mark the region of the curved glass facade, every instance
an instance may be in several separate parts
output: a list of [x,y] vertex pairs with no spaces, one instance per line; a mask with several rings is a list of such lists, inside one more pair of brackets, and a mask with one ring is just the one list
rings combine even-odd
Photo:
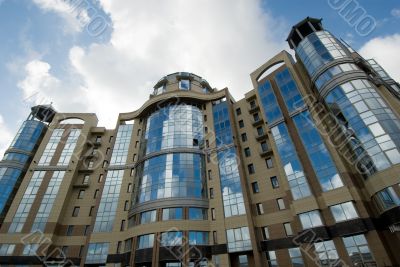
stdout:
[[331,110],[346,127],[354,133],[353,135],[360,144],[360,149],[366,152],[372,162],[372,166],[367,166],[369,174],[389,168],[392,165],[400,163],[400,155],[399,151],[400,147],[400,121],[376,91],[375,87],[367,80],[363,80],[359,79],[348,82],[339,86],[334,89],[326,96],[325,100]]
[[145,136],[146,154],[159,151],[165,149],[184,147],[187,148],[198,148],[203,141],[203,127],[202,114],[199,108],[191,105],[186,105],[173,105],[162,108],[154,113],[148,118]]
[[[180,153],[168,153],[149,158],[138,166],[137,174],[140,180],[138,193],[136,197],[136,203],[143,203],[149,201],[167,198],[195,198],[200,199],[208,197],[205,182],[205,177],[204,156],[200,154],[182,152]],[[203,118],[202,113],[198,107],[185,104],[179,105],[171,105],[160,109],[153,113],[148,117],[146,130],[143,143],[146,147],[142,149],[147,154],[173,148],[199,148],[203,142]]]
[[319,31],[311,34],[306,37],[299,45],[296,49],[297,54],[300,58],[311,77],[324,65],[336,59],[348,57],[346,51],[340,42],[332,35],[326,31]]
[[23,123],[23,124],[14,139],[10,146],[10,148],[20,149],[26,151],[31,152],[35,147],[45,127],[45,124],[39,121],[32,120],[28,120]]
[[139,168],[141,179],[137,202],[142,203],[148,201],[166,198],[206,198],[206,189],[204,183],[204,163],[201,155],[188,153],[175,153],[173,154],[167,154],[155,157],[145,161]]
[[322,74],[321,74],[315,82],[316,88],[320,91],[324,85],[334,77],[341,74],[346,72],[350,72],[358,70],[360,70],[355,64],[349,63],[343,63],[345,64],[340,64],[328,69]]

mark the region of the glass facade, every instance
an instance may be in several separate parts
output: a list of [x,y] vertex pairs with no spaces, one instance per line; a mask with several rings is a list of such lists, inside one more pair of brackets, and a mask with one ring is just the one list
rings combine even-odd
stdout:
[[297,153],[290,137],[286,126],[284,122],[279,124],[271,129],[272,135],[277,147],[279,156],[280,156],[287,179],[288,180],[292,195],[295,200],[306,197],[311,195],[311,193],[308,182],[304,173],[303,168],[298,158]]
[[0,186],[1,190],[0,199],[0,214],[2,214],[3,210],[9,199],[20,176],[22,171],[20,169],[7,167],[3,167],[1,168],[0,169]]
[[154,234],[149,234],[145,235],[142,235],[138,237],[137,248],[139,249],[152,248],[154,245]]
[[307,212],[300,214],[299,215],[300,221],[302,225],[303,229],[308,229],[320,226],[324,225],[323,224],[320,213],[318,210],[314,210],[312,211]]
[[63,129],[54,129],[51,136],[39,161],[38,165],[47,166],[49,166],[51,161],[58,146],[60,142],[62,136],[65,130]]
[[181,208],[166,208],[162,210],[162,220],[182,220],[183,218],[183,209]]
[[351,63],[343,63],[345,64],[340,64],[332,67],[327,70],[316,79],[315,83],[317,90],[321,90],[326,83],[331,80],[335,77],[344,73],[353,71],[360,70],[355,64]]
[[10,226],[8,232],[11,233],[21,232],[30,211],[33,203],[35,199],[39,188],[42,182],[45,172],[43,171],[35,171],[32,176],[31,180],[30,180],[15,214],[13,218]]
[[335,246],[332,240],[328,240],[326,241],[318,242],[314,244],[316,253],[317,254],[319,259],[319,263],[321,267],[325,267],[338,266],[338,261],[340,260]]
[[170,231],[172,232],[167,232],[161,233],[161,240],[160,245],[163,246],[177,246],[182,245],[182,236],[183,236],[181,231]]
[[326,191],[341,187],[343,186],[343,183],[328,150],[327,149],[308,111],[305,111],[293,117],[293,119],[303,144],[305,148],[315,172],[323,191]]
[[283,118],[283,116],[275,95],[272,88],[271,84],[269,81],[263,82],[265,83],[259,85],[258,90],[264,110],[264,113],[268,123],[271,124]]
[[198,231],[189,231],[189,245],[208,245],[209,243],[209,234],[208,232]]
[[371,252],[370,251],[367,241],[364,235],[360,233],[360,235],[351,236],[342,238],[346,248],[348,254],[354,266],[368,266],[368,264],[376,264],[373,257]]
[[228,253],[237,252],[251,250],[252,250],[252,247],[248,227],[240,227],[242,228],[238,228],[230,229],[226,230],[228,245]]
[[[241,185],[236,152],[235,148],[228,148],[217,152],[218,163],[219,167],[221,188],[223,200],[225,217],[229,217],[237,215],[242,215],[246,213]],[[222,102],[213,106],[213,110],[215,133],[217,148],[220,148],[225,145],[229,145],[233,143],[232,132],[229,117],[227,102]]]
[[197,107],[190,105],[185,105],[173,105],[162,108],[150,115],[147,122],[145,137],[145,153],[147,154],[165,149],[184,147],[187,148],[199,148],[203,141],[203,119],[201,111]]
[[326,31],[319,31],[311,34],[306,37],[299,45],[296,49],[296,53],[300,58],[311,77],[322,67],[326,64],[334,60],[344,58],[349,56],[348,53],[342,44],[332,35]]
[[54,172],[44,195],[40,206],[35,218],[34,222],[32,226],[31,232],[39,231],[44,232],[47,221],[58,193],[61,184],[65,174],[65,171],[58,171]]
[[125,164],[127,159],[130,142],[133,128],[133,124],[128,124],[126,125],[121,125],[119,126],[117,135],[113,149],[111,158],[110,165],[123,165]]
[[355,208],[353,202],[347,202],[339,204],[330,207],[331,211],[336,222],[339,222],[354,219],[359,217]]
[[138,171],[141,178],[137,202],[141,203],[153,200],[168,198],[180,198],[184,197],[195,198],[205,198],[207,193],[205,186],[205,176],[204,163],[201,154],[183,153],[175,153],[173,154],[166,154],[151,158],[142,163]]
[[45,124],[39,121],[31,120],[26,120],[22,125],[10,146],[10,148],[20,149],[22,150],[32,152],[38,144],[38,142],[42,134],[44,129],[46,128]]
[[102,196],[98,210],[96,219],[93,232],[111,232],[114,225],[114,221],[118,205],[121,188],[124,170],[109,170],[106,179],[103,191]]
[[339,86],[334,89],[326,96],[325,100],[332,112],[342,122],[345,127],[353,133],[353,137],[350,141],[356,156],[364,160],[366,152],[369,161],[365,163],[362,161],[361,171],[367,175],[386,169],[396,164],[400,163],[400,155],[399,151],[400,145],[400,121],[376,91],[375,87],[367,80],[363,80],[359,79],[348,82]]
[[76,146],[76,144],[80,135],[81,131],[80,129],[71,129],[70,134],[69,132],[68,138],[66,142],[60,157],[57,165],[63,166],[68,165],[70,161],[73,154],[73,152]]
[[400,205],[400,201],[399,197],[393,187],[388,187],[380,191],[373,196],[373,198],[379,209],[382,213],[384,211]]
[[140,213],[140,224],[142,224],[151,223],[156,221],[157,210],[150,210],[152,211],[147,211]]
[[89,243],[88,248],[85,264],[104,264],[106,263],[109,250],[109,243]]
[[304,102],[299,92],[296,84],[292,77],[292,76],[288,68],[286,68],[282,71],[278,72],[275,76],[275,80],[280,90],[280,94],[281,94],[284,100],[289,113],[291,113],[295,111],[300,108],[304,107]]

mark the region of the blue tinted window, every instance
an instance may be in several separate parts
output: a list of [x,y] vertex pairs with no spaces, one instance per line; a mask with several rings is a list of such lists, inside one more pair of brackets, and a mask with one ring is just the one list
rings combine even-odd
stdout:
[[282,96],[288,109],[289,113],[293,112],[295,110],[304,106],[304,103],[296,84],[292,77],[288,68],[286,68],[282,71],[277,73],[275,77],[275,80],[280,90]]
[[13,191],[17,181],[20,176],[21,172],[21,170],[13,168],[9,168],[3,167],[4,168],[0,168],[0,186],[1,190],[0,197],[0,215],[3,211],[4,207],[6,204]]
[[274,93],[270,82],[266,81],[265,83],[259,85],[258,90],[261,99],[261,103],[263,107],[265,114],[268,123],[272,123],[282,118],[282,114],[276,98]]

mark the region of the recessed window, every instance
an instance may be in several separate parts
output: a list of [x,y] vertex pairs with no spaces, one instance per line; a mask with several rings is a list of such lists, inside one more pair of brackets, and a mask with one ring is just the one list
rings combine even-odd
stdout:
[[92,206],[90,207],[89,216],[92,216],[94,208],[94,206]]
[[211,216],[212,220],[216,220],[215,208],[212,208],[211,211]]
[[266,143],[265,141],[261,143],[261,148],[262,152],[264,152],[268,151],[268,146],[267,141]]
[[181,79],[180,81],[179,79],[179,89],[182,90],[190,90],[190,80],[185,79]]
[[336,222],[339,222],[348,220],[352,219],[357,218],[359,217],[355,208],[353,202],[346,202],[344,203],[343,203],[336,205],[330,207],[331,211]]
[[79,214],[80,207],[74,207],[72,215],[73,217],[77,217]]
[[218,244],[217,233],[216,231],[213,231],[213,240],[214,244]]
[[106,151],[106,155],[108,155],[110,151],[110,148],[107,148]]
[[244,127],[244,123],[243,120],[240,120],[239,123],[239,127],[242,128]]
[[241,109],[239,108],[236,109],[236,114],[239,115],[241,115]]
[[68,236],[72,236],[74,227],[73,225],[69,225],[67,228],[66,236],[67,235]]
[[270,235],[269,230],[267,226],[266,226],[262,228],[262,232],[264,240],[266,240],[270,239]]
[[83,185],[87,185],[89,182],[90,176],[88,175],[84,175],[83,182],[82,183]]
[[127,193],[131,193],[132,191],[132,183],[129,183],[127,189]]
[[102,142],[101,141],[102,136],[101,138],[101,136],[96,136],[95,142],[98,143]]
[[244,152],[246,157],[250,157],[251,155],[250,148],[248,147],[244,149]]
[[210,199],[213,199],[214,197],[214,189],[212,188],[209,189],[210,195]]
[[279,185],[278,178],[275,176],[273,176],[270,178],[272,187],[273,188],[275,189],[279,187]]
[[253,99],[251,102],[250,100],[250,107],[251,109],[256,108],[256,103]]
[[129,208],[129,202],[130,201],[126,200],[124,206],[124,211],[127,211]]
[[207,115],[204,115],[204,120],[206,123],[207,119]]
[[287,236],[291,236],[293,235],[293,231],[290,223],[284,223],[283,226],[284,224],[284,228]]
[[120,227],[120,231],[124,231],[125,227],[125,222],[127,221],[123,220],[122,219]]
[[87,236],[89,233],[90,225],[86,225],[84,229],[84,236]]
[[85,190],[80,190],[78,194],[78,199],[83,199],[85,192]]
[[99,191],[99,189],[96,189],[94,195],[94,199],[96,199],[98,195]]
[[260,118],[258,113],[254,113],[256,114],[253,114],[253,118],[255,122],[257,122],[261,119]]
[[102,174],[100,174],[98,179],[98,183],[101,183],[103,181],[104,175]]
[[273,168],[274,164],[273,166],[273,162],[272,158],[268,158],[265,160],[266,164],[266,165],[268,169]]
[[259,189],[258,182],[254,182],[250,185],[252,185],[252,189],[253,193],[259,193]]
[[285,205],[284,200],[282,198],[278,198],[277,201],[277,203],[279,210],[284,210],[286,208]]
[[320,215],[319,211],[317,210],[312,210],[314,211],[304,212],[306,213],[299,214],[299,216],[303,229],[308,229],[320,226],[324,225],[323,224]]
[[262,203],[257,203],[256,206],[257,210],[257,214],[260,215],[264,214],[264,211]]
[[210,170],[208,170],[208,179],[211,180],[212,180],[212,171]]
[[242,135],[241,133],[241,138],[242,142],[246,142],[248,139],[247,140],[247,135],[248,134],[244,133]]
[[248,166],[248,170],[249,174],[254,174],[255,173],[255,169],[253,164],[249,164]]
[[257,127],[257,132],[258,136],[260,136],[264,135],[264,131],[262,126],[258,126],[260,127]]
[[104,160],[103,163],[102,167],[104,168],[107,167],[108,163],[108,161]]

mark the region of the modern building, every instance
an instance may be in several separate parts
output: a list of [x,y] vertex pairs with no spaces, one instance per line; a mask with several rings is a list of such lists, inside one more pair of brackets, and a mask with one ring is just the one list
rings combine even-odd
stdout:
[[[206,80],[192,73],[180,72],[168,75],[157,82],[149,99],[136,111],[119,114],[115,130],[98,126],[95,114],[59,113],[48,107],[51,117],[34,116],[25,123],[1,163],[1,200],[8,208],[0,229],[0,264],[10,266],[68,266],[136,266],[140,267],[227,266],[400,266],[400,226],[400,86],[373,60],[366,60],[342,41],[323,28],[320,19],[307,18],[294,26],[287,39],[290,46],[296,53],[296,59],[284,50],[250,74],[254,89],[245,94],[243,99],[235,102],[227,88],[219,90],[212,88]],[[15,165],[20,172],[6,176]],[[27,144],[17,146],[19,139],[30,140]],[[38,126],[25,131],[30,123]],[[8,186],[3,198],[3,183]]]

